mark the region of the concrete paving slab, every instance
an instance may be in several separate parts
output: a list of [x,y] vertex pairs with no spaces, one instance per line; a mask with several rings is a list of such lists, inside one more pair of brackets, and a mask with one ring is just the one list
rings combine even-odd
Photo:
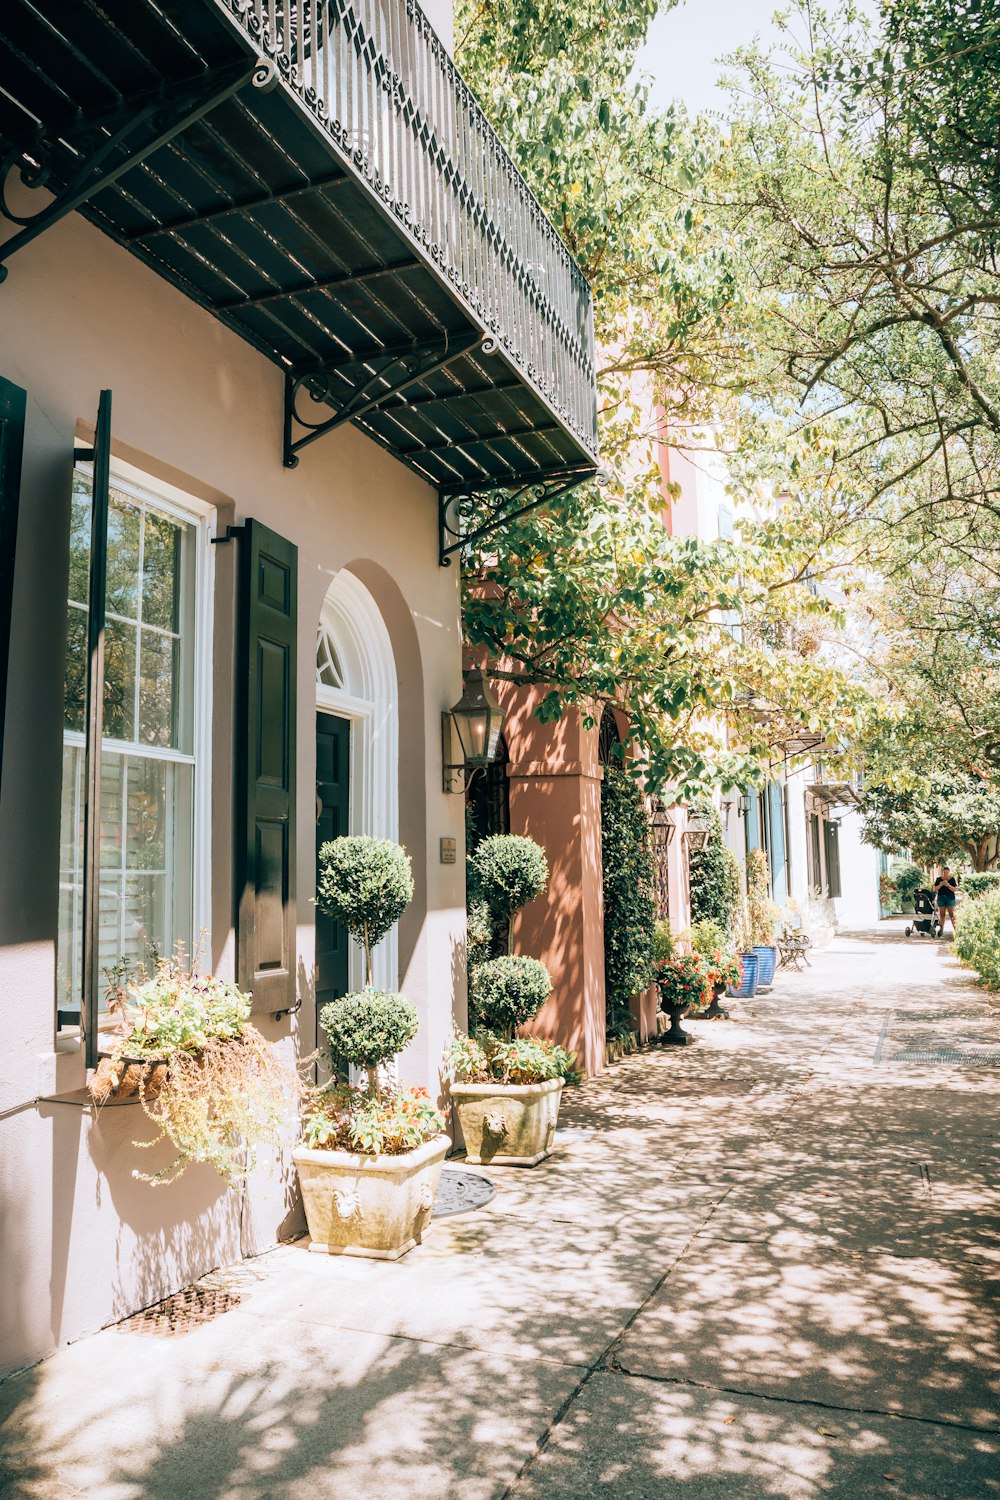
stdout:
[[496,1500],[534,1449],[550,1417],[577,1385],[579,1371],[544,1363],[511,1365],[499,1351],[463,1350],[306,1324],[276,1325],[240,1308],[183,1337],[169,1340],[110,1328],[0,1388],[0,1494],[11,1500],[290,1500],[378,1500],[405,1496],[409,1500]]
[[706,1241],[690,1247],[663,1287],[642,1310],[612,1356],[626,1371],[787,1399],[808,1399],[839,1407],[900,1413],[1000,1432],[1000,1328],[997,1321],[997,1287],[979,1272],[945,1260],[874,1255],[849,1258],[824,1247],[714,1244]]
[[1000,1495],[1000,1440],[956,1428],[861,1414],[845,1414],[803,1404],[768,1401],[635,1379],[611,1372],[595,1374],[550,1436],[542,1453],[515,1487],[511,1500],[658,1500],[873,1500],[980,1500]]

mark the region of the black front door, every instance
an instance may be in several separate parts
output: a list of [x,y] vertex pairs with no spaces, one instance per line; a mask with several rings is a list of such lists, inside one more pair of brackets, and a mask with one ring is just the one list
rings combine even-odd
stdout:
[[[317,769],[316,773],[317,853],[323,844],[347,833],[349,828],[350,723],[326,712],[317,712]],[[316,1007],[347,992],[349,984],[348,935],[343,926],[316,909]]]

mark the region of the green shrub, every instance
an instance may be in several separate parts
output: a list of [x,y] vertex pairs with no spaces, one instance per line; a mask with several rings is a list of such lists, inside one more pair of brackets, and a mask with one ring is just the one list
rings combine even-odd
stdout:
[[991,990],[1000,989],[1000,890],[990,890],[975,899],[968,900],[959,907],[956,920],[955,950],[961,961],[976,972],[984,985]]
[[540,961],[528,957],[507,955],[478,965],[472,975],[471,996],[476,1016],[489,1030],[508,1039],[518,1027],[534,1017],[551,993],[552,983],[548,970]]
[[523,836],[504,834],[490,836],[482,841],[468,860],[469,879],[473,898],[485,902],[495,923],[508,922],[519,909],[542,893],[548,883],[548,866],[544,851],[535,840]]
[[330,1041],[334,1054],[371,1073],[381,1063],[387,1062],[399,1054],[416,1033],[418,1026],[417,1014],[412,1004],[399,994],[370,989],[337,998],[320,1008],[320,1024]]
[[654,924],[653,952],[652,957],[654,967],[659,964],[669,959],[673,956],[675,944],[669,921],[665,919],[657,919]]
[[749,851],[747,858],[747,897],[750,946],[773,946],[774,934],[778,916],[778,909],[770,898],[767,858],[764,850],[757,848]]
[[653,891],[655,874],[647,816],[641,788],[629,773],[617,767],[605,767],[601,793],[606,1019],[608,1035],[616,1036],[631,1028],[630,999],[649,986],[653,960],[654,928],[656,913]]
[[692,923],[708,920],[716,923],[724,930],[728,930],[732,917],[735,895],[730,864],[726,857],[727,853],[720,816],[714,807],[704,806],[696,810],[708,815],[710,825],[705,848],[691,851],[689,862],[690,882],[690,899]]
[[912,900],[915,889],[928,884],[928,877],[922,869],[912,862],[893,860],[890,872],[891,878],[897,892],[902,899],[908,901]]
[[994,891],[1000,889],[1000,871],[985,871],[981,872],[970,872],[962,876],[960,883],[965,895],[970,898],[975,898]]
[[992,989],[1000,989],[1000,892],[989,891],[977,898],[966,902],[959,908],[956,923],[956,951],[961,961],[974,970],[986,986]]
[[690,930],[690,940],[693,951],[707,958],[716,951],[725,951],[728,946],[728,938],[726,930],[716,920],[704,919],[693,923]]
[[372,984],[372,950],[401,916],[412,898],[414,890],[410,859],[402,847],[392,841],[360,836],[350,836],[336,839],[323,845],[319,851],[316,904],[323,912],[342,924],[364,949],[366,985]]

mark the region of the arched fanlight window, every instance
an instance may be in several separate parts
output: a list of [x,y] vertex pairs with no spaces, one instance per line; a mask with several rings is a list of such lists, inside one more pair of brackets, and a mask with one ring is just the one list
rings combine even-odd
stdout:
[[321,624],[317,637],[317,682],[326,687],[343,690],[345,686],[343,671],[329,631],[326,626]]

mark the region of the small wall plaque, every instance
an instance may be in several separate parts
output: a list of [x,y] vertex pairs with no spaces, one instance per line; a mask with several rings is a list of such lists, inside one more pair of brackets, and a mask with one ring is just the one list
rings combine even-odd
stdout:
[[440,840],[440,862],[443,864],[455,864],[457,860],[457,842],[455,838],[451,837],[442,837]]

